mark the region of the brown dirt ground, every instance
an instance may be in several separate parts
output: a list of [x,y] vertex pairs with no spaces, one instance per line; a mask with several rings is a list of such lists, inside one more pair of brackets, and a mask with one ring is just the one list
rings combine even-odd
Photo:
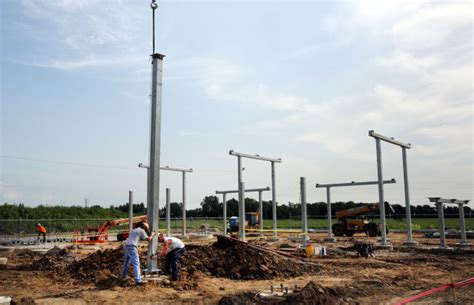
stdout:
[[[103,304],[131,303],[150,304],[218,304],[255,304],[263,302],[254,296],[259,292],[269,290],[270,286],[279,287],[281,283],[295,291],[293,295],[287,297],[283,303],[314,304],[389,304],[418,293],[451,282],[474,277],[474,250],[472,246],[462,253],[438,253],[426,248],[415,250],[407,249],[401,246],[406,237],[401,234],[390,235],[395,251],[376,250],[376,256],[372,258],[357,258],[356,253],[350,249],[355,240],[367,240],[362,235],[349,238],[339,238],[337,243],[322,243],[324,234],[313,234],[312,240],[328,247],[328,257],[312,257],[310,267],[317,263],[319,267],[296,272],[300,264],[270,254],[266,255],[246,249],[220,252],[209,245],[190,246],[182,261],[182,280],[176,283],[162,282],[151,282],[136,288],[131,279],[124,285],[117,285],[117,270],[120,270],[122,253],[120,242],[101,246],[102,250],[97,251],[97,247],[85,248],[73,248],[63,251],[56,250],[43,256],[23,250],[0,252],[0,256],[8,256],[8,264],[0,267],[0,295],[11,296],[17,304],[84,304],[88,303]],[[474,284],[456,289],[456,296],[458,304],[474,304]],[[453,291],[439,293],[415,303],[434,304],[452,304]],[[276,244],[258,240],[258,244],[278,248],[283,244],[295,246],[295,242],[284,240]],[[421,244],[435,246],[440,241],[414,236]],[[448,240],[448,244],[454,245],[458,240]],[[232,255],[232,251],[236,251],[243,256]],[[234,273],[239,273],[241,279],[234,277]],[[215,266],[209,267],[210,262]]]

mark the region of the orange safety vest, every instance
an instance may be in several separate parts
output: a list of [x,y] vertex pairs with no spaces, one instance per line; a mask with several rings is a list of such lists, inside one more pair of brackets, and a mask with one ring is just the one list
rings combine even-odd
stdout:
[[38,226],[38,231],[42,233],[46,233],[46,231],[45,227],[41,226]]

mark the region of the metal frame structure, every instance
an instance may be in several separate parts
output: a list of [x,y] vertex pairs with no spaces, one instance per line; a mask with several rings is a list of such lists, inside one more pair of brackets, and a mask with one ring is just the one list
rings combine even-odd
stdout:
[[468,204],[469,200],[446,199],[439,197],[428,197],[429,201],[435,203],[437,207],[438,215],[438,222],[440,237],[440,244],[439,249],[453,249],[446,245],[445,227],[444,216],[444,208],[443,204],[458,204],[459,212],[459,220],[461,235],[461,239],[458,245],[463,246],[468,246],[471,244],[467,241],[465,225],[464,206],[466,204]]
[[[316,184],[315,187],[318,188],[326,188],[327,198],[327,205],[328,227],[328,236],[323,240],[330,242],[335,242],[336,238],[332,236],[332,217],[331,204],[330,189],[333,187],[338,187],[359,186],[374,185],[380,183],[377,181],[366,181],[358,182],[352,181],[348,183],[340,183],[320,184]],[[387,180],[383,181],[383,184],[387,184],[396,183],[396,181],[393,177],[391,180]],[[381,227],[385,229],[385,224]],[[381,205],[384,206],[383,202]],[[385,232],[384,229],[381,230]]]
[[[182,172],[182,237],[186,237],[187,233],[186,218],[186,173],[193,173],[193,169],[192,168],[188,169],[176,168],[175,168],[167,166],[163,167],[160,167],[160,171],[161,170],[175,171]],[[149,169],[149,166],[139,162],[138,167],[142,168],[146,168]]]
[[238,161],[238,176],[239,198],[239,202],[242,202],[244,200],[243,196],[244,192],[241,188],[242,178],[242,158],[246,158],[270,162],[271,164],[271,176],[272,184],[271,188],[272,192],[272,221],[273,237],[277,239],[277,205],[276,198],[275,167],[275,163],[280,163],[282,162],[281,158],[273,158],[265,157],[258,155],[252,155],[241,153],[236,152],[230,149],[229,154],[237,157]]
[[[260,231],[260,235],[263,236],[263,211],[262,192],[271,190],[269,189],[271,188],[268,187],[264,188],[260,188],[248,189],[244,191],[248,193],[253,192],[258,192],[259,194],[259,212],[260,216],[259,223]],[[217,191],[216,189],[216,194],[222,194],[223,196],[223,223],[224,221],[223,230],[223,235],[226,235],[227,223],[227,206],[226,195],[230,193],[239,193],[239,190],[235,190]],[[244,206],[244,216],[245,214],[245,204]],[[245,237],[245,230],[244,232],[244,239]],[[240,207],[239,208],[239,213],[240,211]],[[240,224],[239,227],[240,229]],[[240,201],[239,204],[240,205]]]
[[[381,141],[382,141],[401,147],[402,151],[404,182],[405,204],[407,227],[407,239],[405,243],[407,245],[413,245],[418,243],[413,240],[412,234],[411,215],[409,191],[408,176],[406,152],[406,149],[411,149],[411,144],[402,142],[394,139],[393,137],[388,137],[374,132],[374,130],[370,130],[368,135],[374,138],[376,142],[377,173],[378,177],[379,200],[380,206],[380,216],[383,228],[385,225],[385,216],[384,197],[384,193],[382,179],[383,181],[382,162]],[[381,246],[387,246],[386,231],[382,230]]]

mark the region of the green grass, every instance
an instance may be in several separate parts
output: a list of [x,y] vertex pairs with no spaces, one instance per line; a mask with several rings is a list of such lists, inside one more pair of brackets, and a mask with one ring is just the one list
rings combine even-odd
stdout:
[[[413,218],[412,222],[414,229],[438,229],[438,218]],[[203,224],[207,224],[212,227],[219,228],[223,227],[222,220],[208,219],[210,220],[193,220],[187,219],[187,228],[193,229],[197,229]],[[277,224],[279,228],[289,228],[296,229],[301,228],[301,220],[278,219]],[[327,225],[327,219],[308,219],[308,229],[324,229]],[[395,220],[388,217],[387,222],[390,229],[401,230],[406,229],[406,220]],[[445,218],[445,227],[452,229],[459,229],[459,218]],[[466,218],[465,221],[466,230],[474,230],[474,218]],[[182,224],[180,220],[171,220],[171,228],[174,229],[181,228]],[[264,219],[264,229],[272,229],[272,221],[269,219]],[[165,229],[166,225],[166,221],[160,221],[160,229]],[[337,222],[337,219],[332,219],[333,224]],[[373,221],[379,222],[378,218]]]

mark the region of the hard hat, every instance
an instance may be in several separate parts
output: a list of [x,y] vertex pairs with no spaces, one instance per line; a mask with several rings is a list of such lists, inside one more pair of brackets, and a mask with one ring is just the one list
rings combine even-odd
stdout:
[[147,231],[149,231],[149,224],[145,222],[142,222],[142,226],[144,230],[145,229]]

